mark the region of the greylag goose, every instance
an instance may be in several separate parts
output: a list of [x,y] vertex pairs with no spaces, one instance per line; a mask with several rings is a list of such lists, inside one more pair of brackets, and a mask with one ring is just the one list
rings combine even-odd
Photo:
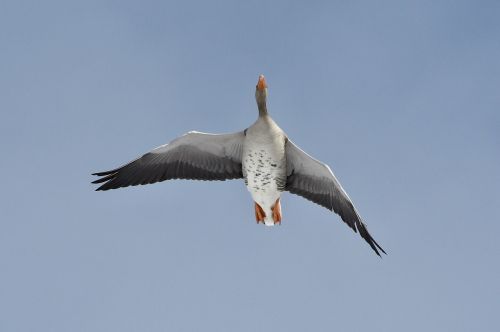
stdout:
[[256,222],[269,226],[280,224],[282,219],[281,213],[280,196],[285,191],[301,196],[338,214],[344,222],[367,242],[377,255],[385,252],[370,234],[349,197],[327,165],[311,157],[294,144],[270,116],[267,109],[268,88],[264,76],[260,75],[256,87],[255,94],[259,115],[255,123],[243,131],[227,134],[213,134],[191,131],[167,144],[158,147],[138,158],[122,166],[109,171],[100,172],[92,174],[101,177],[91,183],[102,185],[95,190],[99,191],[131,186],[149,184],[171,179],[212,180],[243,179],[254,201]]

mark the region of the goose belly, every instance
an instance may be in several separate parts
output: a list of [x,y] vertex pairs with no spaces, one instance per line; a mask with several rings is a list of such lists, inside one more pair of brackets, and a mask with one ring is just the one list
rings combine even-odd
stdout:
[[272,154],[263,150],[248,150],[242,163],[243,169],[243,174],[245,178],[245,183],[254,201],[261,206],[266,216],[264,220],[266,226],[273,226],[274,222],[272,218],[272,208],[284,189],[284,183],[283,179],[285,174],[284,169],[284,158],[273,158]]

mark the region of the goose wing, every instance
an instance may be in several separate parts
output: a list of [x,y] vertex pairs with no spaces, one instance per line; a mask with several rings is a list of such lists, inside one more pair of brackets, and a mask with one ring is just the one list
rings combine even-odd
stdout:
[[349,197],[329,167],[325,164],[311,157],[288,139],[285,146],[286,159],[287,161],[287,175],[286,190],[291,193],[299,195],[332,211],[339,215],[346,224],[356,232],[359,232],[361,236],[370,246],[374,250],[376,254],[380,256],[379,250],[386,253],[371,236]]
[[97,184],[104,183],[95,190],[107,190],[123,187],[147,184],[173,179],[210,180],[221,180],[242,178],[242,169],[241,160],[242,148],[245,135],[243,131],[229,134],[212,134],[191,131],[167,144],[158,147],[138,158],[120,167],[109,171],[99,172],[92,174],[101,177],[91,183]]

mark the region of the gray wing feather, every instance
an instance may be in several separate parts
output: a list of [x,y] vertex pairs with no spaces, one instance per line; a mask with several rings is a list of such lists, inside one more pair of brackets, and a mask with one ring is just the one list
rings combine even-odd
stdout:
[[244,137],[244,132],[228,134],[211,134],[192,131],[178,138],[169,143],[158,147],[138,158],[118,168],[109,171],[93,173],[101,178],[91,183],[103,183],[97,190],[106,190],[137,185],[148,184],[171,179],[216,180],[221,180],[242,178],[241,156]]
[[303,197],[328,209],[337,213],[346,224],[356,232],[359,232],[363,239],[369,244],[376,254],[380,256],[379,251],[385,252],[371,236],[349,197],[329,167],[325,164],[313,158],[303,151],[291,141],[287,140],[285,148],[287,163],[287,177],[286,190],[292,193]]

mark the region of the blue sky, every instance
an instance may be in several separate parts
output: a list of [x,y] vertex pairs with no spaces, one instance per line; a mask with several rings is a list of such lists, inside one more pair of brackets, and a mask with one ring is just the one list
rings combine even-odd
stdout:
[[[500,265],[498,237],[500,230],[500,3],[493,1],[319,1],[310,3],[289,1],[178,1],[3,1],[0,5],[0,135],[2,182],[0,189],[0,331],[406,331],[498,331]],[[270,113],[291,138],[310,154],[330,165],[357,206],[371,232],[389,255],[381,259],[334,214],[295,195],[283,195],[283,225],[272,229],[255,225],[252,200],[242,181],[206,182],[175,181],[108,192],[95,192],[90,173],[115,167],[190,130],[228,132],[244,129],[257,118],[254,86],[261,72],[268,78]]]

